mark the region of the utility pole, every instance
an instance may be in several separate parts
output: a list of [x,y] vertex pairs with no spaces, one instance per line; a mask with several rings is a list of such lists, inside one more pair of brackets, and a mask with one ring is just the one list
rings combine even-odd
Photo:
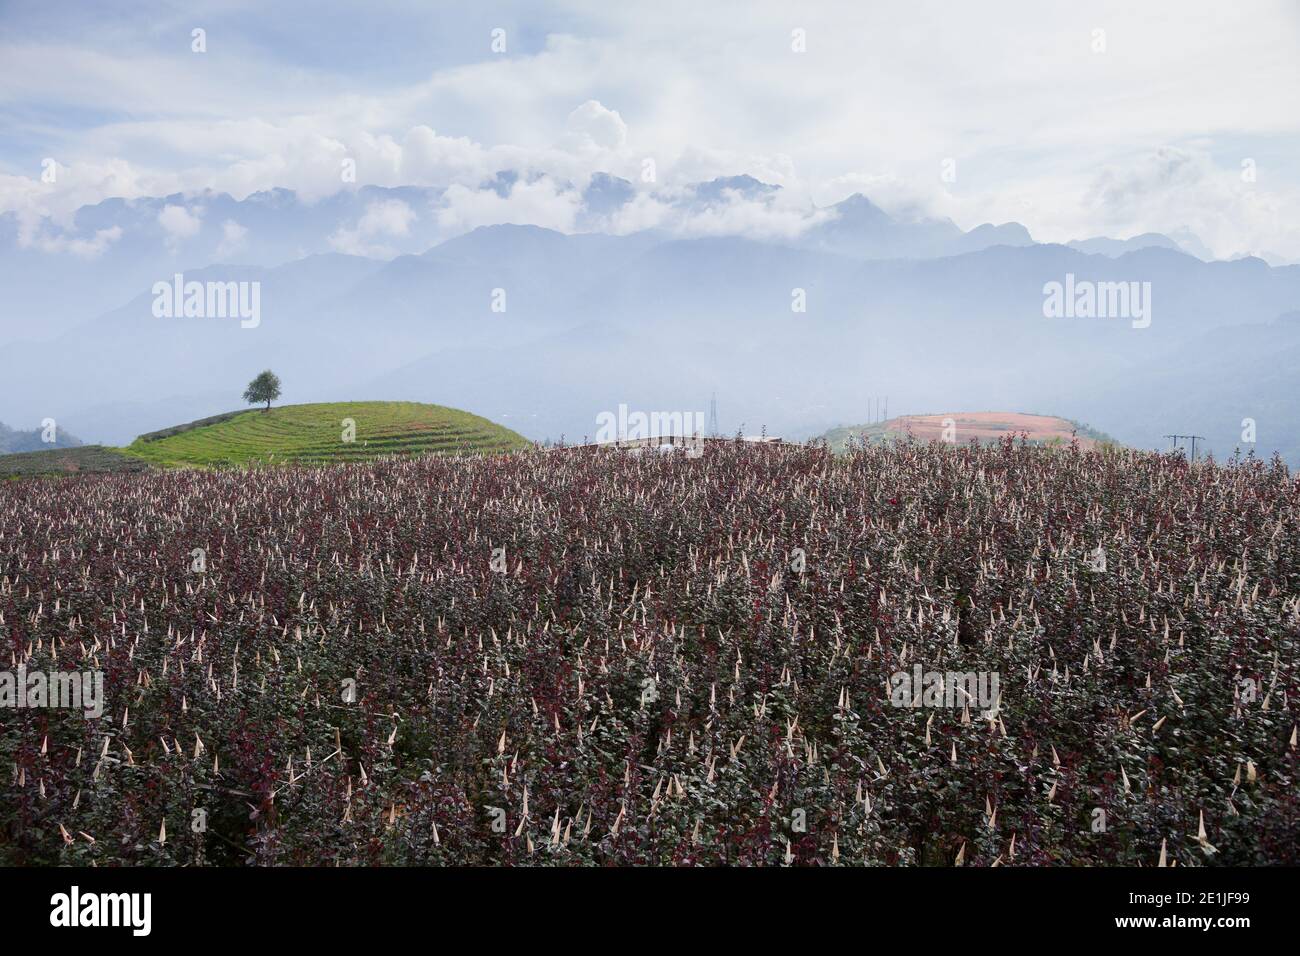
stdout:
[[1196,440],[1205,441],[1205,436],[1191,435],[1170,434],[1163,436],[1171,439],[1172,443],[1172,448],[1176,450],[1178,446],[1178,439],[1190,440],[1191,444],[1191,461],[1196,462]]

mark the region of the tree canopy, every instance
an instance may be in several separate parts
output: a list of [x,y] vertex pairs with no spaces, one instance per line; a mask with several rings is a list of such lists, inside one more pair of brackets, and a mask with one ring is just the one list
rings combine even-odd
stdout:
[[280,397],[281,391],[281,383],[278,377],[269,369],[263,371],[252,380],[245,391],[243,397],[246,402],[253,404],[266,402],[266,410],[269,410],[271,401]]

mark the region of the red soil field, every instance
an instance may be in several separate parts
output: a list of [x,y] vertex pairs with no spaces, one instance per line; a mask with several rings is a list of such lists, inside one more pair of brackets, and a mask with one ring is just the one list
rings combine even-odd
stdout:
[[[932,415],[904,416],[892,419],[887,430],[890,435],[905,435],[909,432],[920,441],[941,440],[945,419],[952,419],[955,424],[957,443],[963,444],[973,439],[985,441],[998,439],[1009,435],[1017,438],[1023,434],[1030,440],[1043,442],[1058,438],[1067,443],[1075,437],[1075,427],[1071,422],[1057,417],[1009,412],[956,412]],[[1094,448],[1098,442],[1081,434],[1077,438],[1082,449]]]

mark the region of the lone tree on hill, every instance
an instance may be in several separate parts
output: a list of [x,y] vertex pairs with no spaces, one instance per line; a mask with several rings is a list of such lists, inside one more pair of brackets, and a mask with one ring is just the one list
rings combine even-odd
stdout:
[[251,404],[265,402],[267,407],[263,411],[269,411],[271,401],[280,397],[281,391],[281,383],[279,379],[270,369],[263,371],[252,380],[245,391],[243,397],[245,401]]

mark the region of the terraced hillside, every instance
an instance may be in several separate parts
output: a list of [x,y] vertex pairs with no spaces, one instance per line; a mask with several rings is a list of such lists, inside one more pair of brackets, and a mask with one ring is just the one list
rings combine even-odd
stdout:
[[142,436],[122,451],[127,454],[161,466],[295,462],[318,463],[367,460],[388,455],[497,453],[527,447],[528,441],[516,433],[479,416],[446,407],[417,403],[379,401],[293,405],[264,411],[255,409],[223,415]]

